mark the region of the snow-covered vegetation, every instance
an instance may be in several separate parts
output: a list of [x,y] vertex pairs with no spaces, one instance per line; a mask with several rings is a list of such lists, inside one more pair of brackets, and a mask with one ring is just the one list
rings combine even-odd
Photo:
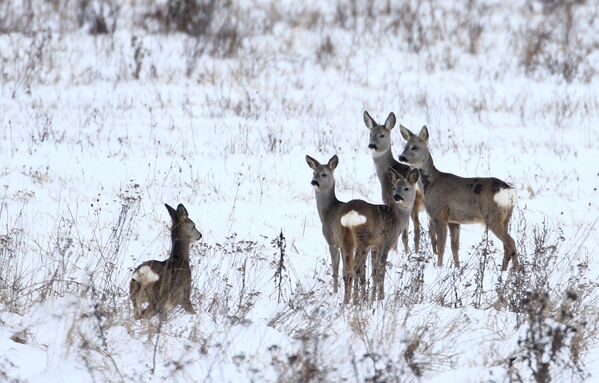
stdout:
[[[155,382],[170,381],[245,382],[423,382],[592,381],[599,378],[599,226],[599,4],[590,0],[454,1],[430,0],[346,0],[320,1],[234,0],[21,0],[0,2],[0,382]],[[515,185],[520,199],[511,223],[524,271],[501,272],[502,243],[478,224],[461,226],[461,269],[452,268],[448,243],[444,268],[436,267],[426,229],[421,253],[391,252],[387,269],[386,298],[373,304],[342,305],[342,289],[333,295],[329,252],[322,234],[305,154],[324,162],[337,153],[336,186],[340,200],[356,198],[382,203],[362,115],[365,109],[381,124],[392,110],[400,123],[417,132],[426,123],[431,136],[429,145],[438,169],[465,176],[495,176]],[[163,203],[184,203],[204,238],[191,247],[193,316],[177,308],[164,323],[158,319],[134,321],[128,286],[134,267],[148,259],[165,259],[170,248],[169,217]],[[396,128],[392,138],[396,158],[404,142]]]

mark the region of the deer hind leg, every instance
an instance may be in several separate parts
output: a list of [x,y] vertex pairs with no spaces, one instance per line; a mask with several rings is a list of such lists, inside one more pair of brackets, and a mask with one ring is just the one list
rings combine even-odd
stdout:
[[366,274],[366,260],[368,252],[366,247],[359,247],[356,251],[355,270],[356,268],[356,277],[354,281],[354,302],[355,304],[359,303],[361,297],[363,300],[365,296]]
[[414,205],[411,212],[411,218],[414,225],[414,240],[415,252],[419,254],[420,248],[420,228],[421,228],[420,224],[418,210],[418,208],[415,203]]
[[355,273],[354,259],[354,255],[352,249],[348,248],[342,248],[341,252],[343,257],[343,270],[344,292],[344,298],[343,303],[345,304],[349,303],[351,295],[351,291],[354,277]]
[[134,314],[134,319],[139,320],[137,319],[141,319],[141,303],[138,298],[140,292],[141,286],[139,282],[134,279],[133,278],[130,282],[130,298],[133,306]]
[[460,225],[455,223],[449,223],[448,226],[451,239],[451,248],[455,267],[458,268],[460,267],[459,254],[460,228]]
[[333,287],[333,292],[336,293],[338,292],[338,279],[339,271],[340,253],[338,248],[333,246],[329,246],[329,250],[331,258],[332,267]]
[[447,222],[438,219],[434,219],[434,225],[435,229],[437,238],[437,246],[438,266],[441,267],[443,266],[443,260],[446,242],[447,238],[448,228]]
[[502,241],[504,249],[504,256],[502,264],[502,271],[507,271],[508,265],[510,260],[512,260],[512,268],[515,270],[519,270],[520,266],[516,247],[514,239],[508,234],[508,224],[510,223],[505,220],[499,221],[501,220],[495,220],[488,222],[487,226],[493,233],[498,239]]

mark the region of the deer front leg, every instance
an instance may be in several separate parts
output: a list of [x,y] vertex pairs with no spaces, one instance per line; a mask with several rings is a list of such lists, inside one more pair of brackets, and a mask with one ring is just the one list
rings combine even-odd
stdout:
[[447,236],[448,226],[447,228],[447,223],[439,219],[435,219],[434,224],[436,232],[437,238],[437,247],[438,263],[438,267],[443,267],[443,259],[445,248]]
[[186,298],[183,303],[182,306],[185,311],[190,314],[196,314],[196,312],[189,298]]
[[437,238],[436,231],[434,223],[434,221],[429,215],[429,224],[428,228],[429,230],[429,234],[431,242],[433,254],[437,254],[438,253],[437,246]]
[[190,314],[196,314],[196,312],[194,308],[190,298],[191,290],[191,282],[188,287],[186,285],[185,290],[182,299],[181,305],[186,312]]
[[385,282],[386,266],[386,262],[388,255],[388,250],[383,250],[381,253],[380,257],[378,277],[379,278],[378,295],[378,299],[382,301],[385,297]]
[[378,279],[378,251],[373,249],[371,252],[371,300],[373,303],[376,299]]
[[338,277],[339,269],[340,253],[338,248],[330,245],[329,248],[332,266],[333,286],[333,292],[336,293],[338,292]]
[[409,254],[408,234],[408,228],[406,225],[406,227],[401,233],[404,252],[406,255]]
[[459,254],[460,226],[460,225],[455,223],[448,223],[451,240],[451,248],[455,267],[458,268],[460,267]]
[[412,209],[411,214],[411,218],[414,225],[414,239],[415,251],[418,255],[419,252],[420,246],[420,224],[419,219],[418,210],[416,206],[415,205]]

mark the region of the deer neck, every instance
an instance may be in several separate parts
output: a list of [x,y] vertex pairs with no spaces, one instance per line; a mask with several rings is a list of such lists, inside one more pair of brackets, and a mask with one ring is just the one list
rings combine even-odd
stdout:
[[427,187],[431,184],[435,182],[435,180],[439,174],[439,172],[434,165],[432,155],[429,154],[428,159],[425,161],[423,166],[419,168],[421,182],[424,187],[424,191],[426,192]]
[[316,191],[315,192],[317,207],[321,221],[324,222],[324,218],[333,206],[339,204],[339,200],[337,198],[335,194],[335,185],[333,184],[330,190],[322,192]]
[[387,167],[394,165],[396,161],[393,157],[391,148],[378,156],[373,155],[373,159],[375,166],[375,170],[380,181],[386,179],[386,175]]
[[172,234],[172,243],[171,254],[170,259],[176,262],[180,262],[182,263],[189,264],[189,255],[190,243],[189,239],[185,239],[183,236],[177,235],[179,234],[177,230],[174,230]]

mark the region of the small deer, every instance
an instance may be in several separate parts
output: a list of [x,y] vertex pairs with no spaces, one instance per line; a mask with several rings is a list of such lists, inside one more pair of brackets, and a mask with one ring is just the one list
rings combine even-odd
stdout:
[[406,141],[403,152],[399,157],[399,161],[408,163],[419,169],[424,190],[425,204],[427,212],[432,219],[437,239],[436,251],[438,256],[438,265],[442,267],[448,228],[451,236],[451,248],[455,266],[459,268],[459,246],[460,224],[469,224],[478,223],[486,225],[497,238],[502,241],[504,249],[504,256],[501,270],[506,271],[510,260],[515,271],[520,267],[515,242],[508,232],[509,223],[513,210],[517,203],[517,195],[512,186],[497,178],[465,178],[449,173],[440,172],[434,165],[428,146],[429,132],[425,125],[417,136],[403,126],[400,126],[401,134]]
[[188,313],[196,314],[190,299],[191,287],[191,271],[189,261],[189,251],[191,243],[200,239],[202,235],[196,228],[194,222],[188,217],[188,213],[183,204],[179,204],[176,210],[167,204],[165,205],[172,219],[171,234],[171,240],[172,244],[170,257],[164,261],[151,260],[143,263],[136,268],[130,282],[130,297],[133,304],[135,319],[147,319],[159,313],[163,320],[169,310],[179,305]]
[[[377,176],[381,185],[382,197],[384,204],[389,205],[393,203],[393,186],[390,179],[387,175],[387,168],[391,167],[403,176],[407,177],[412,168],[395,160],[392,153],[391,142],[391,132],[396,123],[396,116],[391,112],[383,125],[379,125],[365,110],[363,114],[364,123],[370,132],[368,148],[371,150]],[[411,214],[411,218],[414,225],[414,240],[415,252],[418,253],[420,248],[420,229],[419,212],[424,210],[424,199],[419,187],[416,191],[416,196]],[[402,241],[405,253],[409,252],[408,241],[408,226],[402,232]],[[429,226],[429,232],[434,243],[434,231]]]
[[358,199],[347,202],[340,202],[335,195],[334,171],[338,164],[338,158],[335,154],[324,166],[308,155],[306,160],[313,173],[312,184],[315,190],[316,201],[324,236],[328,244],[332,262],[334,286],[332,291],[337,292],[340,252],[343,257],[344,303],[349,303],[353,285],[354,292],[353,296],[354,304],[359,301],[359,283],[362,297],[366,299],[365,288],[366,283],[365,272],[366,258],[370,250],[372,259],[372,276],[373,286],[371,300],[384,299],[384,287],[385,269],[388,252],[407,225],[415,197],[415,184],[418,178],[418,171],[414,170],[408,174],[407,180],[393,168],[388,168],[388,176],[394,187],[394,202],[390,205],[374,205]]

